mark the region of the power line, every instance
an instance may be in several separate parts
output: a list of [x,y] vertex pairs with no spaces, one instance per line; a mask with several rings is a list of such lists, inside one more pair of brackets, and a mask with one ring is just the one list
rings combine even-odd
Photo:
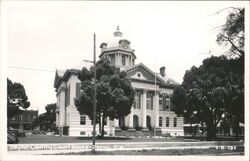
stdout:
[[9,65],[8,68],[18,69],[25,70],[37,71],[46,72],[54,72],[57,70],[53,69],[44,69],[40,68],[28,67],[21,66]]

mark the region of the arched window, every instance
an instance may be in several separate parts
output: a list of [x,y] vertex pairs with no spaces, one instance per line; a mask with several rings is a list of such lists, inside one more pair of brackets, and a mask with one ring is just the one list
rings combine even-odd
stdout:
[[162,117],[159,117],[159,127],[162,127]]
[[177,118],[175,116],[174,121],[174,127],[177,127]]
[[166,120],[166,127],[169,127],[169,117],[167,117]]

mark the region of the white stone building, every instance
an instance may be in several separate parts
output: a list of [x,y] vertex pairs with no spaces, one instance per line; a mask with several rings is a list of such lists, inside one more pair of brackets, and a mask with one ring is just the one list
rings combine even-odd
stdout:
[[[170,108],[170,96],[173,92],[174,86],[178,85],[175,81],[169,78],[165,74],[165,67],[161,67],[159,75],[152,71],[142,63],[135,64],[136,55],[130,45],[130,42],[122,37],[122,33],[118,27],[113,36],[110,42],[100,44],[101,52],[99,58],[108,58],[111,63],[119,67],[127,72],[127,76],[131,81],[132,85],[136,91],[135,100],[130,114],[124,118],[112,121],[108,119],[105,126],[105,134],[113,136],[122,135],[138,136],[141,135],[163,135],[168,134],[174,136],[184,136],[183,123],[183,117],[178,117]],[[93,128],[92,122],[86,115],[80,116],[74,104],[74,98],[80,94],[80,81],[77,77],[78,72],[80,72],[80,69],[69,69],[65,71],[57,70],[55,75],[54,86],[56,88],[57,104],[56,124],[61,135],[78,136],[91,136]]]

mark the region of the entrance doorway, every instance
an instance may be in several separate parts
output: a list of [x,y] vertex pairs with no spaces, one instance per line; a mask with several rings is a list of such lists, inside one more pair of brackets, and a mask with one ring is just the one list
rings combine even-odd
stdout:
[[147,129],[148,127],[150,131],[151,129],[151,117],[149,116],[148,115],[146,119],[147,125]]
[[139,127],[139,119],[137,115],[133,115],[133,126],[135,129]]

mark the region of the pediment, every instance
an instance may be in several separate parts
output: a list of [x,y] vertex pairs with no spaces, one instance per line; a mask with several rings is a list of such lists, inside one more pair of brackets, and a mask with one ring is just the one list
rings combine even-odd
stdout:
[[136,66],[129,68],[131,69],[127,69],[127,77],[129,78],[141,80],[152,82],[154,82],[156,78],[157,82],[164,82],[164,80],[163,80],[159,77],[152,71],[143,64],[141,63],[142,64],[134,65]]

